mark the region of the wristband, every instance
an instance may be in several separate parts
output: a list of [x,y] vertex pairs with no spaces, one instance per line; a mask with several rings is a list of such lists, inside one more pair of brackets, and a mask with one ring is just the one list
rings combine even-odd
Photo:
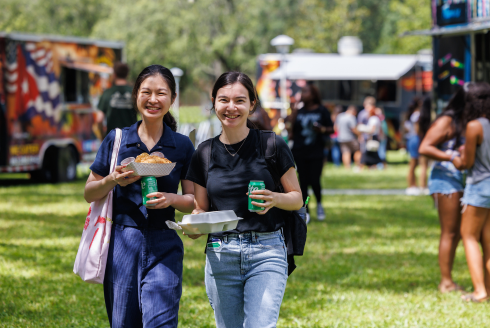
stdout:
[[451,164],[452,163],[454,159],[458,154],[457,152],[452,152],[450,159]]

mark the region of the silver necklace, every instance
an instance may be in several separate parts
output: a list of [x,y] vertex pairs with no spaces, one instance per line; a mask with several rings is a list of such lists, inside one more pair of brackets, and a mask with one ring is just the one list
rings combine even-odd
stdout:
[[242,143],[238,149],[234,154],[230,153],[231,152],[227,149],[226,144],[223,143],[225,150],[233,157],[237,154],[245,142],[248,136],[248,134],[245,139],[244,139]]

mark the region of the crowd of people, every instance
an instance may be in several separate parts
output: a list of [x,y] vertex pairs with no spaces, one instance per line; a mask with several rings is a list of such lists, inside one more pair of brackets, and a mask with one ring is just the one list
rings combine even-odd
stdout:
[[[301,107],[295,108],[288,120],[293,146],[291,150],[281,136],[275,136],[275,165],[283,190],[279,192],[262,149],[262,133],[249,119],[257,109],[259,102],[253,83],[247,75],[239,72],[227,72],[219,77],[212,90],[213,107],[222,127],[221,134],[203,143],[195,150],[189,138],[176,132],[177,125],[169,110],[176,97],[175,80],[168,68],[152,64],[140,73],[131,92],[132,104],[142,120],[124,128],[115,172],[110,172],[111,154],[116,130],[110,131],[102,142],[85,187],[84,197],[89,202],[101,199],[113,189],[113,227],[104,280],[104,298],[111,327],[176,327],[182,290],[183,244],[177,233],[164,223],[175,219],[175,209],[185,213],[199,214],[209,211],[233,210],[241,218],[235,230],[206,235],[205,287],[210,304],[214,311],[217,327],[275,327],[288,278],[288,256],[284,233],[285,221],[281,211],[291,211],[302,208],[310,185],[318,202],[317,218],[324,218],[320,179],[324,161],[324,148],[330,136],[335,133],[345,167],[349,167],[353,157],[356,167],[383,166],[385,161],[386,133],[383,124],[383,114],[372,97],[366,97],[362,111],[357,114],[356,106],[349,106],[345,112],[337,110],[333,121],[329,112],[323,105],[317,87],[307,84],[302,90]],[[422,156],[435,161],[429,180],[428,191],[434,198],[441,224],[439,263],[441,271],[440,292],[462,290],[453,280],[451,274],[456,248],[462,237],[475,292],[463,296],[465,301],[481,302],[489,298],[490,282],[490,124],[490,85],[486,83],[469,83],[457,92],[434,122],[427,121],[424,110],[430,109],[430,100],[415,101],[407,115],[407,146],[414,156],[409,169],[415,168]],[[122,172],[121,159],[154,151],[162,152],[177,166],[168,176],[158,177],[158,192],[147,195],[151,199],[142,207],[140,176],[132,177],[132,171]],[[247,193],[250,180],[264,180],[265,189]],[[263,208],[258,212],[249,212],[247,205],[248,196],[254,205]],[[188,235],[194,240],[203,235]],[[180,184],[183,192],[177,193]]]

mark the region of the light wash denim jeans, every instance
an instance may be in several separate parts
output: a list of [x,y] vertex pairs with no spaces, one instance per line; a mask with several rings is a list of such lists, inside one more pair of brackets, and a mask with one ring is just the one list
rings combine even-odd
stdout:
[[206,291],[211,305],[214,311],[217,328],[233,328],[244,327],[249,328],[276,327],[277,322],[288,276],[287,252],[282,233],[280,229],[276,232],[262,233],[250,232],[219,237],[209,236],[206,255],[205,278]]

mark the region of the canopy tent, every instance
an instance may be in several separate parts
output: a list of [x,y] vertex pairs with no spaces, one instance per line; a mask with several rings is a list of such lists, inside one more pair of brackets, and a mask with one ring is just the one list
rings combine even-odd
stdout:
[[[336,54],[318,54],[314,53],[298,54],[286,54],[286,75],[288,79],[293,80],[303,79],[308,80],[397,80],[413,68],[418,61],[428,62],[432,62],[432,56],[428,55],[396,55],[364,54],[353,56],[344,56]],[[275,79],[281,79],[283,72],[283,67],[280,67],[269,74],[268,78]],[[280,60],[281,57],[277,54],[266,54],[259,56],[259,60]]]
[[490,29],[490,21],[476,21],[464,25],[448,26],[441,27],[437,26],[429,30],[423,30],[409,31],[402,34],[401,36],[412,36],[416,35],[441,37],[450,36],[464,35],[478,33],[487,33]]

